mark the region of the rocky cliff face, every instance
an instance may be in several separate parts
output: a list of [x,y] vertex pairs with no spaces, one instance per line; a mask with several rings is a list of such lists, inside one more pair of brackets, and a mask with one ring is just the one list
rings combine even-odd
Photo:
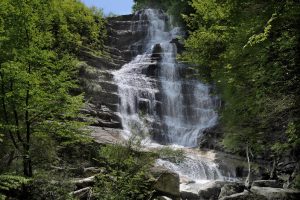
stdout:
[[[82,112],[93,118],[93,126],[105,128],[119,129],[122,128],[121,121],[118,112],[119,97],[118,94],[118,87],[113,79],[112,71],[119,69],[126,63],[128,63],[140,51],[142,46],[141,42],[146,33],[144,28],[141,27],[140,31],[133,31],[132,26],[138,23],[139,18],[134,15],[126,15],[115,17],[108,19],[108,37],[105,48],[107,52],[106,56],[100,55],[102,56],[95,55],[90,49],[82,49],[78,58],[84,63],[81,63],[80,76],[80,82],[82,87],[82,91],[85,93],[86,105]],[[145,20],[145,26],[148,24]]]

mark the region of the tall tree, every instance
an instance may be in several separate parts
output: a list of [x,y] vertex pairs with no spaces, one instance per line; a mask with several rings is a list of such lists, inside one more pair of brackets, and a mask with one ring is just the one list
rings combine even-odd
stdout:
[[2,0],[0,4],[0,101],[0,130],[4,137],[23,158],[23,174],[29,177],[33,176],[31,152],[32,139],[46,134],[62,142],[70,140],[76,140],[82,138],[82,123],[75,121],[84,100],[82,95],[71,95],[71,90],[77,87],[76,77],[77,73],[77,61],[72,55],[83,45],[91,46],[96,45],[100,50],[103,45],[101,35],[100,31],[103,27],[104,21],[96,10],[90,10],[78,1],[66,0],[62,1],[54,0]]

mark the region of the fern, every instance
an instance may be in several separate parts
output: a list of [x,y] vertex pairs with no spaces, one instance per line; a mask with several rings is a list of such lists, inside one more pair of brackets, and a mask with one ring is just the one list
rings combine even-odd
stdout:
[[30,179],[25,178],[21,176],[11,175],[0,175],[0,191],[7,191],[12,189],[16,189],[20,188],[23,184],[27,184],[28,183]]

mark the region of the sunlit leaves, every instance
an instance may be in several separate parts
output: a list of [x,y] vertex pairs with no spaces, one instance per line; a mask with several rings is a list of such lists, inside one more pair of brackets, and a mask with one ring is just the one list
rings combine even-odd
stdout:
[[285,132],[290,122],[298,118],[296,101],[299,91],[295,85],[299,85],[299,74],[296,64],[299,52],[299,30],[295,29],[298,25],[300,5],[292,1],[286,2],[271,1],[267,3],[248,0],[239,1],[233,0],[228,1],[212,0],[194,0],[190,2],[196,12],[184,17],[191,31],[185,43],[186,50],[181,57],[197,66],[193,67],[203,80],[207,80],[216,84],[224,103],[220,118],[227,131],[224,143],[228,147],[237,145],[246,138],[251,141],[253,146],[259,149],[258,141],[268,143],[268,148],[277,140],[281,140],[275,147],[288,141],[292,136]]
[[252,46],[256,44],[260,43],[268,39],[269,36],[271,31],[272,25],[271,26],[272,21],[276,18],[276,14],[273,14],[271,18],[267,23],[267,24],[264,28],[263,33],[256,34],[250,37],[247,43],[244,47],[244,48],[248,46],[248,45]]
[[[22,158],[29,157],[31,149],[42,151],[42,146],[34,145],[37,138],[45,137],[51,143],[57,142],[63,145],[89,141],[84,134],[84,127],[86,123],[78,122],[78,118],[82,117],[79,110],[83,104],[83,95],[71,94],[73,90],[78,88],[77,81],[78,61],[75,57],[82,45],[92,47],[98,51],[102,51],[105,34],[105,21],[100,10],[87,8],[82,2],[70,0],[17,0],[2,0],[0,4],[0,107],[0,140],[9,148],[14,146]],[[51,147],[45,146],[44,150]]]
[[23,184],[26,184],[31,180],[20,176],[10,175],[0,175],[0,190],[9,191],[11,189],[16,189],[20,188]]

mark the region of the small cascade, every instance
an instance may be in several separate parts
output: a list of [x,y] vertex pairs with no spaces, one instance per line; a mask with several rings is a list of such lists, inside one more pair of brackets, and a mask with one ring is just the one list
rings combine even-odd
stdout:
[[184,161],[178,164],[172,163],[172,162],[160,159],[157,160],[157,165],[166,167],[167,168],[178,173],[180,176],[190,180],[197,180],[195,181],[204,180],[223,180],[224,178],[217,166],[216,164],[208,160],[201,158],[202,159],[196,158],[187,157]]
[[[121,114],[123,129],[125,134],[125,138],[129,138],[132,131],[135,130],[142,130],[147,133],[149,127],[147,125],[145,120],[154,122],[156,114],[155,107],[155,94],[159,92],[155,84],[155,80],[148,77],[142,73],[148,66],[152,64],[151,61],[150,54],[145,54],[137,56],[134,60],[129,63],[124,65],[121,70],[114,72],[114,80],[118,83],[119,93],[121,100],[119,110]],[[145,117],[140,108],[143,106],[143,103],[149,107],[148,112]]]
[[[126,64],[119,70],[114,72],[114,79],[118,86],[118,92],[120,99],[119,110],[125,138],[129,138],[133,132],[145,135],[155,143],[163,145],[178,145],[182,147],[195,147],[204,130],[215,125],[217,121],[217,115],[214,104],[213,99],[210,95],[210,87],[196,80],[187,80],[184,76],[185,66],[176,61],[177,47],[173,41],[182,33],[179,27],[172,28],[168,22],[168,18],[161,10],[147,9],[136,13],[136,17],[140,20],[131,26],[132,31],[142,31],[143,28],[147,27],[147,33],[144,39],[133,45],[138,54],[130,63]],[[209,180],[222,179],[222,176],[216,164],[211,161],[188,155],[184,162],[177,164],[164,160],[158,160],[157,164],[162,165],[176,172],[193,180]]]
[[236,174],[233,169],[223,165],[221,166],[214,161],[216,158],[216,154],[213,152],[205,152],[192,148],[188,148],[180,146],[173,145],[167,147],[176,150],[180,150],[184,153],[184,157],[182,159],[176,161],[176,163],[172,162],[169,160],[158,159],[155,163],[159,166],[162,166],[173,171],[177,172],[182,179],[188,182],[193,181],[191,182],[204,183],[211,180],[236,181]]

